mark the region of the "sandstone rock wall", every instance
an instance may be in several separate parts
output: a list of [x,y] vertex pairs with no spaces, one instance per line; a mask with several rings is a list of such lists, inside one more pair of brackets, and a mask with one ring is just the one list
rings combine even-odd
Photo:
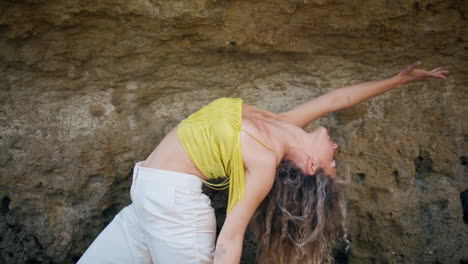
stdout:
[[[241,97],[248,103],[273,111],[281,111],[313,97],[344,85],[387,77],[397,72],[401,67],[420,58],[426,68],[444,66],[452,72],[446,81],[434,80],[409,85],[345,111],[329,114],[310,127],[320,124],[329,127],[340,148],[337,159],[352,181],[347,187],[351,251],[340,255],[339,263],[468,263],[468,181],[466,176],[467,78],[468,74],[467,21],[468,2],[461,0],[365,0],[302,0],[238,1],[218,0],[169,1],[147,0],[72,0],[52,1],[36,0],[18,1],[2,0],[0,4],[0,227],[0,263],[71,263],[76,261],[89,244],[120,209],[129,203],[130,174],[134,163],[145,158],[168,131],[189,114],[217,97]],[[253,263],[255,246],[247,235],[242,263]],[[210,192],[222,224],[223,194]]]

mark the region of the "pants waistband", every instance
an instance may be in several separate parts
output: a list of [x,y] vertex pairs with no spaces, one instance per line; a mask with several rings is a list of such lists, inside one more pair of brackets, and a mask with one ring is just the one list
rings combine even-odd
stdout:
[[133,182],[136,182],[137,178],[146,181],[150,181],[158,184],[175,186],[187,188],[200,189],[202,188],[203,182],[199,177],[195,175],[178,172],[157,169],[146,167],[142,167],[141,164],[145,161],[140,161],[136,163],[133,172]]

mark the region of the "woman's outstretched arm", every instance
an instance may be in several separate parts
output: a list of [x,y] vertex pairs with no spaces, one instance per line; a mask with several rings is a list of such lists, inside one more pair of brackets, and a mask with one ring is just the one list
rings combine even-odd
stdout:
[[419,61],[409,66],[393,77],[382,80],[366,82],[337,89],[315,98],[288,111],[280,114],[281,117],[297,126],[304,127],[316,119],[328,113],[347,108],[353,106],[373,97],[384,93],[401,85],[418,80],[429,78],[436,78],[445,79],[448,71],[439,67],[429,71],[423,70],[418,68],[421,64]]

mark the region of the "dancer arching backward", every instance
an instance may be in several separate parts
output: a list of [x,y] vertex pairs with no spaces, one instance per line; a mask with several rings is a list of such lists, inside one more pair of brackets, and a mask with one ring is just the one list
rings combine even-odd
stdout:
[[[145,161],[139,162],[135,165],[131,190],[132,203],[123,209],[95,240],[81,258],[79,263],[148,263],[167,264],[204,263],[239,263],[244,233],[249,222],[254,215],[259,249],[259,263],[327,263],[331,258],[331,251],[338,235],[346,234],[343,223],[345,215],[340,202],[335,176],[336,170],[333,156],[337,146],[330,138],[325,128],[320,127],[309,133],[303,130],[304,126],[325,114],[349,107],[407,83],[430,77],[444,79],[449,71],[439,68],[429,71],[418,69],[421,63],[417,62],[388,79],[363,83],[338,89],[313,99],[286,112],[278,114],[260,110],[245,104],[241,99],[225,98],[215,100],[183,121],[166,136]],[[200,191],[204,182],[215,188],[229,188],[227,216],[215,246],[215,216],[208,197]],[[217,185],[209,184],[206,180],[224,176],[224,181]]]

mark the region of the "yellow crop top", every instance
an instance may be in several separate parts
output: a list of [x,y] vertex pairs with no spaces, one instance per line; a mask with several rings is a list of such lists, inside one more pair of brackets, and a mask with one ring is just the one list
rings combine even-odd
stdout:
[[178,136],[186,152],[193,163],[208,179],[212,179],[226,177],[224,181],[218,184],[212,184],[205,181],[205,184],[214,189],[225,189],[229,187],[229,196],[228,200],[227,213],[242,199],[245,187],[245,183],[244,168],[240,146],[240,130],[242,118],[242,99],[238,98],[220,98],[210,103],[181,122],[177,129]]

